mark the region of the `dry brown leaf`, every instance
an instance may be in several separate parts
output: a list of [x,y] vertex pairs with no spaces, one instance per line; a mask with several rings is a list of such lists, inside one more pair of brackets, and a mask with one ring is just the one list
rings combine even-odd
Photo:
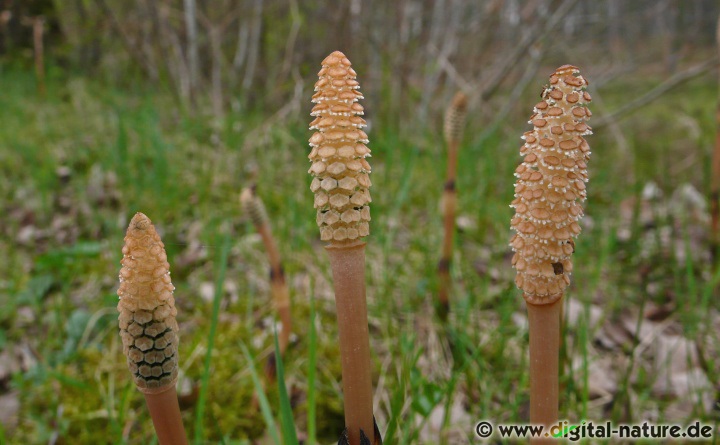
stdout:
[[597,305],[592,304],[586,305],[574,298],[568,298],[565,307],[565,312],[566,322],[568,327],[575,327],[579,324],[585,325],[591,332],[595,329],[599,323],[603,315],[603,309]]
[[8,383],[13,374],[19,372],[21,369],[19,359],[12,351],[12,346],[5,348],[0,354],[0,390],[2,390]]
[[674,303],[670,303],[659,305],[652,302],[648,302],[644,311],[644,318],[651,321],[656,322],[660,322],[665,320],[671,316],[674,312],[676,308]]
[[[590,400],[594,400],[601,399],[606,401],[606,403],[611,401],[617,389],[617,378],[618,363],[608,354],[601,356],[594,354],[586,359],[589,361],[588,366],[589,371],[588,382],[588,393]],[[577,370],[582,369],[584,360],[581,356],[574,359],[573,367]]]
[[20,409],[19,391],[12,391],[5,394],[0,394],[0,423],[5,431],[5,434],[9,434],[11,438],[13,430],[17,427],[19,418],[18,413]]
[[[441,430],[447,444],[467,444],[467,431],[473,431],[475,423],[474,418],[466,411],[464,401],[459,396],[454,399],[450,409],[447,426],[443,429],[443,423],[446,412],[444,404],[438,405],[433,408],[420,433],[419,439],[419,443],[434,443],[438,438]],[[421,423],[423,419],[419,416],[416,422]]]
[[695,371],[699,369],[699,364],[697,351],[693,342],[679,335],[672,335],[660,334],[656,339],[653,345],[654,353],[654,368],[656,379],[653,385],[653,392],[660,397],[686,397],[691,388],[708,384],[707,379],[701,371],[703,381]]
[[679,393],[674,401],[668,405],[664,411],[664,418],[668,421],[685,421],[695,416],[698,411],[698,404],[707,415],[714,410],[714,402],[715,391],[710,382],[702,370],[698,368],[694,368],[689,371],[677,374],[671,376],[669,383],[663,390],[668,390],[674,393]]
[[595,339],[604,349],[613,350],[632,343],[632,337],[619,321],[608,320],[595,335]]
[[86,193],[90,202],[94,205],[99,207],[106,206],[116,207],[120,202],[121,196],[117,186],[118,181],[117,176],[114,171],[104,171],[101,165],[96,163],[91,167],[86,188]]
[[622,314],[620,318],[621,325],[631,339],[642,341],[652,335],[654,330],[658,327],[658,323],[643,319],[638,320],[638,314],[633,311],[629,311]]

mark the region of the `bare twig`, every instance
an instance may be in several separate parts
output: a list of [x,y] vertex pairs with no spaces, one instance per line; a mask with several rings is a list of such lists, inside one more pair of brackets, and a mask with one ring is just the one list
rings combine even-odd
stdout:
[[448,59],[445,53],[439,50],[436,46],[431,44],[429,47],[431,53],[439,64],[441,69],[447,74],[449,78],[461,91],[467,95],[471,95],[476,88],[474,84],[466,80],[458,71],[455,67]]
[[[632,164],[634,155],[628,146],[628,142],[621,128],[616,120],[613,120],[607,123],[611,136],[615,139],[617,148],[622,155],[624,159],[628,159],[629,164]],[[600,110],[606,110],[604,102],[601,95],[595,89],[593,92],[593,101]]]
[[226,28],[240,15],[241,9],[237,8],[229,13],[225,14],[222,20],[216,23],[199,11],[197,13],[197,18],[207,30],[209,36],[211,53],[211,97],[213,110],[213,114],[217,117],[221,117],[224,113],[223,86],[223,80],[222,73],[223,67],[227,65],[222,50],[222,36]]
[[494,71],[492,76],[486,83],[481,93],[481,99],[486,100],[492,96],[497,90],[513,67],[521,60],[523,59],[522,55],[526,53],[532,44],[540,40],[555,29],[560,20],[568,14],[579,0],[565,0],[545,23],[537,26],[530,32],[521,41],[500,64]]
[[295,81],[294,93],[291,99],[275,113],[258,126],[250,131],[247,136],[243,147],[243,151],[247,150],[262,143],[266,140],[269,128],[282,121],[294,112],[296,112],[300,109],[305,83],[296,68],[293,72],[293,77]]
[[237,73],[243,66],[247,57],[249,36],[249,27],[245,21],[240,21],[238,25],[238,39],[232,66],[234,73]]
[[[456,50],[458,45],[457,30],[460,17],[459,9],[453,0],[447,0],[451,4],[445,7],[445,0],[441,1],[437,1],[433,9],[431,34],[427,44],[427,53],[432,54],[438,52],[441,54],[441,58],[447,60]],[[422,123],[426,120],[428,108],[440,76],[441,70],[436,69],[434,58],[428,58],[428,68],[423,80],[423,93],[418,112],[418,118]],[[438,50],[434,42],[441,42]]]
[[716,67],[718,63],[718,57],[716,56],[704,62],[687,69],[672,76],[656,87],[634,100],[627,103],[623,106],[608,115],[603,116],[597,119],[593,128],[597,129],[609,124],[612,120],[617,120],[622,116],[629,113],[650,103],[674,88]]
[[130,38],[121,25],[116,15],[108,5],[105,0],[95,0],[100,8],[110,20],[111,26],[119,36],[123,45],[128,53],[140,66],[153,81],[157,81],[159,77],[157,67],[148,60],[143,53]]
[[36,77],[37,79],[37,88],[40,96],[44,96],[46,92],[45,79],[44,54],[43,38],[44,30],[44,25],[45,21],[43,16],[39,16],[34,18],[32,23],[33,31],[34,55]]
[[498,125],[503,122],[512,109],[513,105],[517,102],[523,92],[534,78],[538,71],[542,57],[545,52],[545,48],[541,47],[538,51],[532,51],[530,54],[531,56],[521,79],[516,84],[510,94],[509,98],[505,100],[501,109],[498,113],[491,126],[489,127],[491,132]]
[[284,56],[281,72],[280,79],[285,79],[287,75],[289,75],[292,65],[293,60],[295,45],[302,21],[297,0],[290,0],[290,8],[292,20],[291,28],[285,46],[285,58]]
[[211,82],[211,92],[213,112],[215,117],[222,117],[224,110],[222,78],[222,66],[223,57],[221,45],[221,41],[222,29],[217,24],[210,27],[208,32],[210,39],[212,59]]
[[166,68],[171,78],[174,82],[174,86],[182,102],[186,105],[191,98],[191,89],[188,69],[180,40],[177,34],[170,24],[168,19],[169,13],[169,5],[163,2],[157,2],[152,0],[148,0],[148,8],[151,12],[152,18],[157,29],[157,36],[162,52],[165,56]]
[[263,0],[255,0],[254,2],[252,26],[252,29],[249,41],[249,52],[245,74],[242,85],[243,90],[247,91],[250,87],[254,78],[260,47],[260,41],[262,22]]
[[197,28],[197,23],[196,4],[195,0],[184,0],[184,14],[187,39],[187,57],[189,68],[189,79],[192,94],[195,94],[198,84],[199,66],[198,51]]

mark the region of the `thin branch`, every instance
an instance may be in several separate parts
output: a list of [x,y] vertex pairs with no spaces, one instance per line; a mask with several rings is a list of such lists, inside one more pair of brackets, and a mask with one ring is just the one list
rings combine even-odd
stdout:
[[250,131],[245,139],[243,147],[243,152],[267,142],[268,129],[274,126],[279,122],[286,120],[288,116],[295,112],[299,111],[302,105],[302,98],[305,92],[305,83],[296,66],[293,70],[293,77],[295,81],[294,93],[292,98],[275,113],[261,124]]
[[[239,24],[238,35],[238,40],[234,57],[232,65],[234,74],[236,74],[242,67],[246,59],[248,50],[249,31],[249,27],[246,22],[240,20]],[[232,76],[236,78],[236,75]]]
[[114,12],[109,7],[105,0],[96,0],[96,2],[102,11],[109,17],[111,26],[119,36],[129,55],[137,62],[153,81],[157,81],[159,79],[157,68],[150,63],[140,49],[138,49],[123,28]]
[[468,81],[460,74],[452,63],[448,59],[445,53],[439,50],[435,45],[431,44],[429,47],[431,53],[436,59],[440,67],[447,75],[450,80],[464,93],[469,96],[477,89],[474,84]]
[[[625,179],[630,183],[634,183],[635,177],[635,170],[634,166],[636,161],[635,152],[629,148],[628,141],[621,127],[616,120],[609,120],[607,130],[609,134],[615,141],[615,145],[618,151],[624,160],[623,165]],[[598,108],[604,112],[606,108],[604,101],[596,88],[592,93],[593,102]],[[593,126],[593,128],[597,128],[597,126]]]
[[[545,48],[541,46],[540,50],[531,52],[531,58],[521,79],[516,84],[509,96],[508,100],[503,101],[503,106],[497,113],[493,121],[480,135],[478,139],[483,141],[490,135],[503,123],[515,104],[516,104],[520,96],[534,78],[539,68],[542,56],[545,52]],[[476,98],[471,98],[470,103],[472,104]]]
[[291,67],[292,65],[295,46],[298,34],[302,21],[297,0],[290,0],[290,6],[292,21],[291,29],[288,35],[285,48],[285,55],[282,66],[280,79],[285,79],[286,76],[290,74]]
[[191,94],[188,70],[180,41],[176,33],[168,21],[169,11],[169,6],[164,2],[157,2],[153,0],[148,0],[148,8],[151,13],[152,19],[156,28],[156,37],[160,44],[160,47],[165,60],[167,70],[181,101],[186,106]]
[[211,84],[213,113],[217,117],[222,117],[224,111],[223,108],[223,99],[222,74],[223,58],[221,46],[222,32],[221,28],[218,26],[212,26],[209,30],[210,41],[211,45],[212,62],[211,75]]
[[576,4],[579,0],[565,0],[551,17],[542,25],[537,26],[534,30],[527,34],[524,38],[501,63],[499,68],[495,70],[494,74],[483,89],[480,98],[484,101],[491,97],[497,90],[512,68],[521,60],[532,44],[542,39],[548,34],[555,29],[560,20],[565,17]]
[[[459,9],[456,1],[449,0],[449,6],[442,1],[438,1],[433,7],[432,20],[432,25],[426,51],[432,55],[437,47],[434,42],[440,42],[440,46],[438,52],[442,54],[441,58],[446,60],[456,52],[458,44],[457,31],[460,19]],[[427,72],[423,80],[423,93],[418,113],[418,120],[423,123],[426,119],[430,102],[438,82],[440,75],[440,70],[436,69],[434,60],[429,59]]]
[[191,91],[194,93],[198,85],[199,66],[197,32],[197,10],[195,0],[184,0],[184,14],[187,37],[187,57],[189,68],[189,76]]
[[622,116],[629,113],[650,103],[674,88],[692,79],[701,75],[717,66],[719,60],[716,55],[715,57],[672,76],[656,87],[634,100],[629,102],[615,111],[596,120],[595,124],[592,128],[597,129],[609,124],[612,121],[617,120]]
[[243,79],[242,88],[245,91],[249,89],[252,83],[255,73],[258,56],[260,48],[260,42],[262,23],[263,0],[255,0],[254,4],[253,21],[252,25],[253,27],[249,45],[250,51],[247,63],[247,68]]
[[504,104],[497,116],[495,121],[492,126],[499,125],[511,111],[513,107],[518,101],[523,92],[534,79],[540,67],[542,56],[546,53],[546,49],[544,46],[530,52],[531,57],[521,78],[517,83],[511,92],[508,100],[503,101]]

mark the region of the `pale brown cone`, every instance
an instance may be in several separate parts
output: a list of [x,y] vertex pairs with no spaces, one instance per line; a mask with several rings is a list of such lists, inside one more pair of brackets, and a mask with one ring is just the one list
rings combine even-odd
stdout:
[[242,190],[240,197],[241,205],[244,213],[248,215],[255,226],[258,227],[262,226],[268,222],[268,216],[264,205],[262,201],[255,192],[254,186]]
[[369,234],[370,208],[371,199],[369,189],[371,182],[369,176],[371,168],[365,158],[370,156],[367,136],[361,128],[366,127],[363,108],[357,101],[363,97],[350,62],[342,52],[336,51],[323,60],[312,101],[316,104],[310,114],[315,117],[309,128],[316,131],[310,139],[311,152],[308,157],[312,163],[309,173],[314,176],[310,188],[315,195],[314,205],[317,210],[317,223],[320,228],[321,240],[342,243],[354,241]]
[[591,134],[591,129],[585,122],[592,114],[586,106],[592,99],[585,90],[588,84],[575,66],[566,65],[559,68],[550,77],[550,84],[542,92],[542,101],[535,105],[534,112],[529,122],[534,128],[523,135],[525,142],[519,151],[525,158],[516,171],[515,198],[511,205],[515,210],[515,215],[511,222],[512,229],[516,232],[510,244],[515,252],[512,262],[517,271],[516,283],[529,303],[538,304],[549,304],[559,299],[570,282],[572,268],[571,255],[574,250],[574,239],[581,231],[578,221],[583,215],[581,203],[586,198],[587,166],[590,150],[583,136]]
[[162,392],[176,383],[178,372],[178,326],[175,318],[177,313],[174,303],[173,286],[170,279],[169,265],[163,243],[149,218],[140,212],[133,217],[126,233],[118,293],[119,299],[118,305],[120,334],[129,369],[138,388],[145,393]]
[[448,145],[454,142],[459,142],[462,140],[467,112],[467,107],[468,97],[462,92],[457,92],[450,105],[446,111],[444,123],[444,134],[446,142]]

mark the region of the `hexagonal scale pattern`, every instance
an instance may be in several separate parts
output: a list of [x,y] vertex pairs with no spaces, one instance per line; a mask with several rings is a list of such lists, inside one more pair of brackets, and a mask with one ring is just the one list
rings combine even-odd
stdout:
[[173,294],[174,288],[170,279],[167,257],[162,241],[150,220],[143,213],[137,213],[133,218],[128,228],[123,249],[122,268],[120,272],[119,300],[118,305],[120,333],[129,369],[138,388],[145,393],[159,392],[176,383],[178,371],[178,328]]
[[309,173],[314,176],[310,187],[315,196],[314,204],[318,214],[316,219],[319,226],[322,240],[333,242],[351,242],[369,234],[369,214],[368,207],[371,200],[369,190],[371,183],[369,177],[371,169],[365,158],[370,156],[367,136],[361,129],[367,125],[363,117],[363,108],[357,101],[362,98],[356,76],[350,62],[342,52],[335,51],[323,61],[312,100],[314,106],[311,115],[315,117],[309,128],[316,131],[309,141],[311,148]]

